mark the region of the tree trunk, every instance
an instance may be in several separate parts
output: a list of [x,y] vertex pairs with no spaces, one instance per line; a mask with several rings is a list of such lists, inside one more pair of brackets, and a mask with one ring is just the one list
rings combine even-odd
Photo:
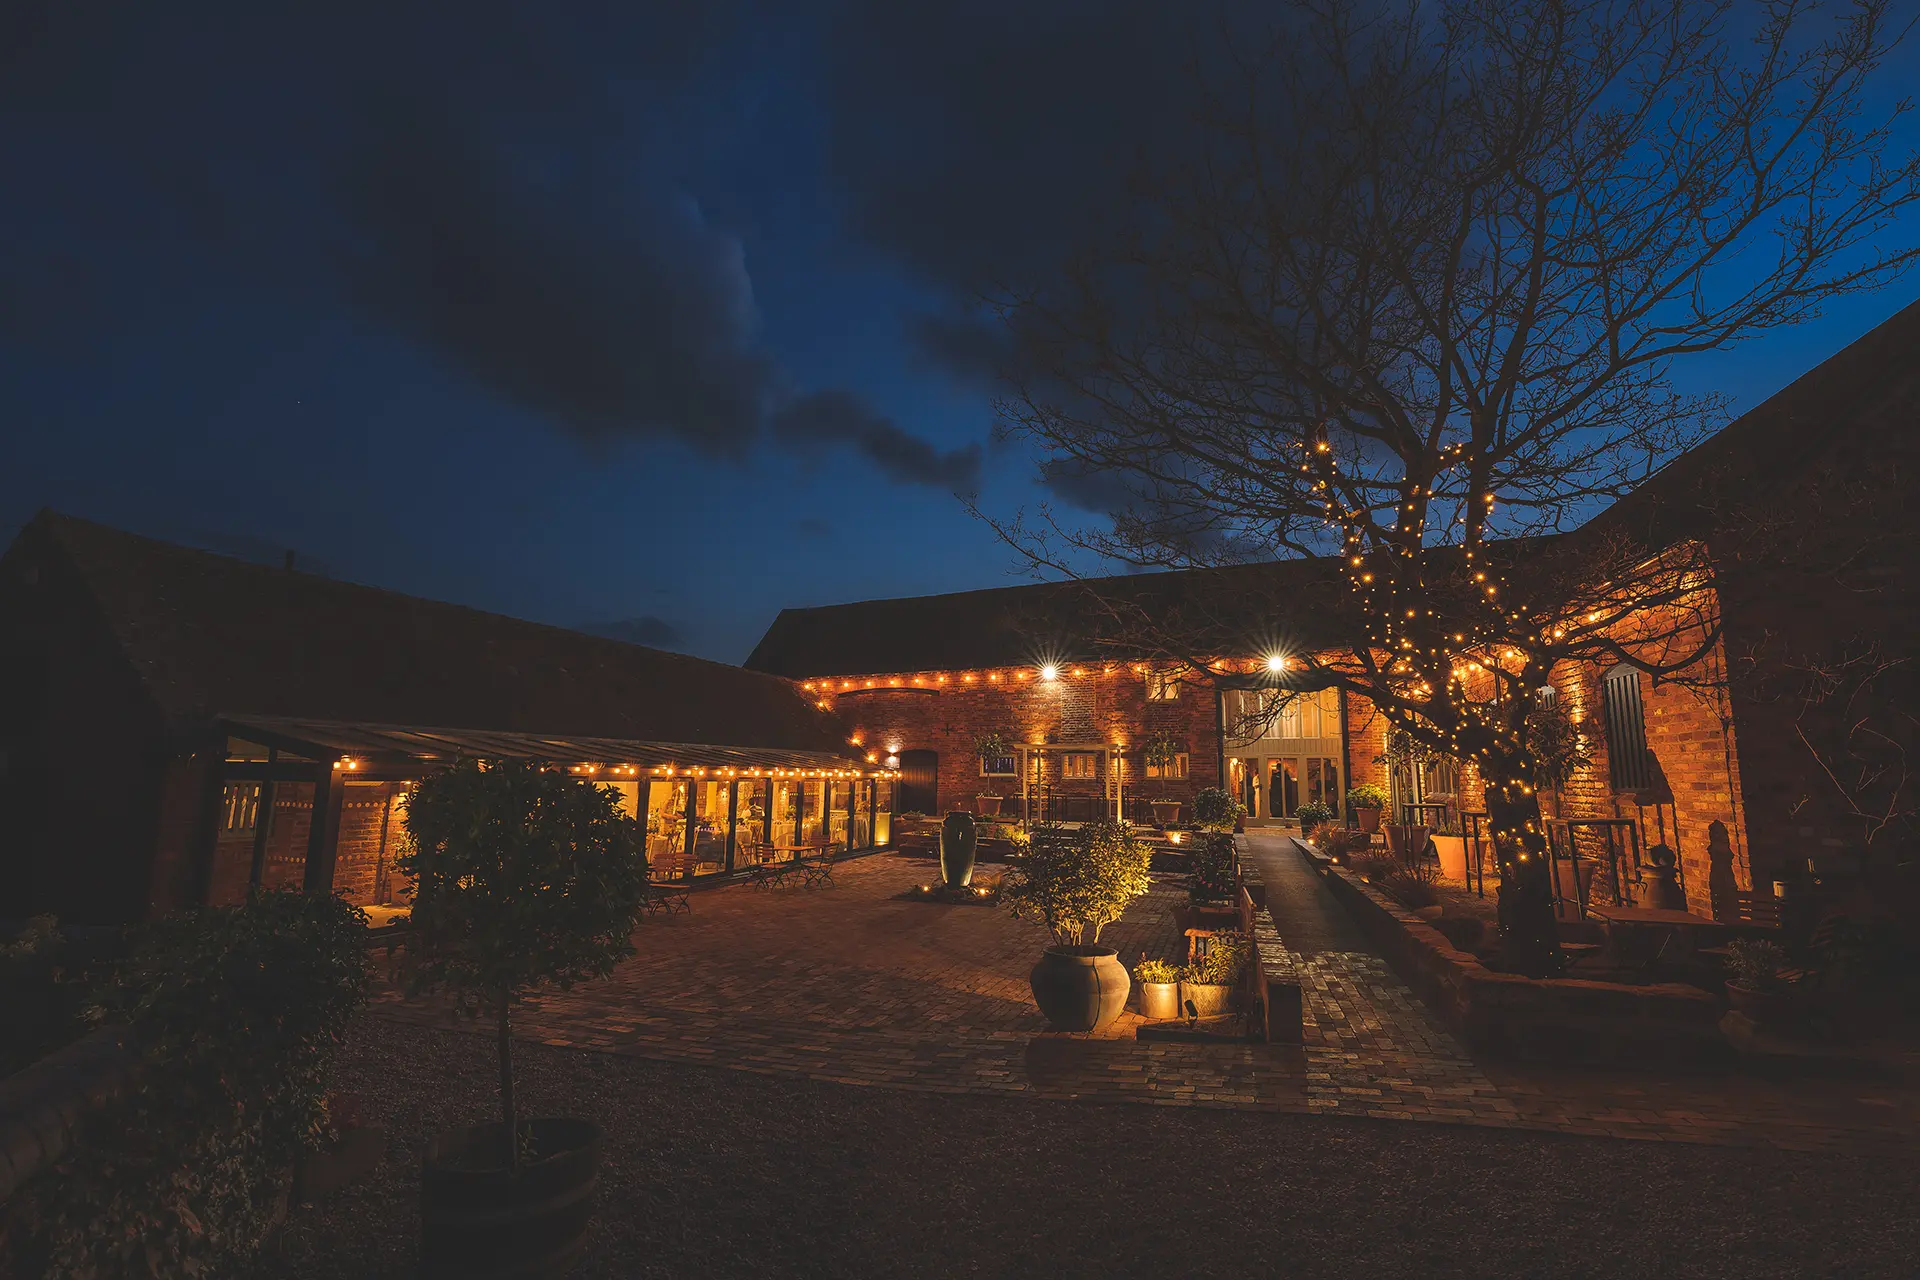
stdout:
[[[1554,897],[1547,840],[1537,794],[1523,783],[1488,783],[1485,796],[1502,879],[1497,900],[1503,959],[1510,970],[1532,977],[1554,977],[1563,968],[1553,907]],[[1499,773],[1512,778],[1520,770],[1495,766]]]
[[519,1147],[513,1073],[510,1010],[510,1002],[506,993],[501,993],[498,1005],[498,1043],[502,1112],[506,1147],[507,1169],[516,1175],[519,1168]]

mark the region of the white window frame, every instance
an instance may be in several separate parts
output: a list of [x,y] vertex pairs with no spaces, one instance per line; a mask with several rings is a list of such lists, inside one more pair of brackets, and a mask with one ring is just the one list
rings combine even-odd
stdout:
[[1163,670],[1150,668],[1145,676],[1146,700],[1150,702],[1171,702],[1179,699],[1182,682],[1178,670]]
[[[1068,752],[1063,754],[1061,768],[1062,780],[1095,781],[1101,779],[1096,752]],[[1086,761],[1086,772],[1074,772],[1075,761]]]
[[1190,757],[1189,752],[1178,752],[1169,766],[1149,762],[1144,765],[1144,774],[1146,778],[1160,780],[1181,780],[1189,777]]
[[1007,766],[1004,770],[998,769],[990,769],[988,758],[979,758],[980,776],[984,778],[998,778],[1019,777],[1017,753],[1010,753],[992,760],[995,765],[1003,763]]

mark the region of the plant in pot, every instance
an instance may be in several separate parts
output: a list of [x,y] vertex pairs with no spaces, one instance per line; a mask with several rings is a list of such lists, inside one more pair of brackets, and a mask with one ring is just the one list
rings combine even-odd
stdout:
[[[1001,734],[997,732],[991,732],[976,739],[975,748],[984,770],[985,766],[1013,755]],[[983,791],[976,796],[979,815],[983,817],[993,817],[999,814],[1004,798],[997,793]]]
[[1225,904],[1232,899],[1236,885],[1235,851],[1232,834],[1214,831],[1204,833],[1195,843],[1192,849],[1188,883],[1189,897],[1194,903]]
[[1328,805],[1315,801],[1310,801],[1299,806],[1296,812],[1303,838],[1311,839],[1319,828],[1332,821],[1335,815],[1333,809]]
[[1379,829],[1382,811],[1388,802],[1388,797],[1384,789],[1374,784],[1363,784],[1349,790],[1346,797],[1346,804],[1349,811],[1355,814],[1361,831],[1371,834]]
[[1737,939],[1728,945],[1726,962],[1729,973],[1726,990],[1730,1006],[1759,1025],[1770,1025],[1784,1020],[1791,1008],[1791,987],[1781,974],[1786,955],[1776,943],[1765,939]]
[[1224,789],[1210,786],[1199,791],[1194,798],[1195,824],[1204,831],[1230,833],[1236,830],[1245,814],[1245,808]]
[[978,828],[973,815],[964,811],[954,811],[946,815],[941,826],[939,855],[943,889],[954,892],[965,890],[971,883],[977,859]]
[[576,1259],[585,1242],[601,1146],[600,1130],[586,1119],[523,1118],[515,1096],[510,1011],[528,990],[605,976],[632,951],[630,936],[644,908],[648,882],[636,822],[620,813],[618,792],[533,763],[468,761],[421,781],[407,801],[406,821],[411,849],[398,864],[415,882],[412,921],[417,959],[415,989],[450,991],[460,1011],[495,1021],[502,1120],[441,1134],[428,1145],[423,1167],[422,1270],[427,1276],[529,1276],[559,1274]]
[[1234,932],[1219,932],[1207,939],[1206,951],[1194,965],[1188,967],[1182,980],[1181,999],[1186,1015],[1194,1018],[1215,1016],[1228,1012],[1233,992],[1251,959],[1251,947],[1247,939]]
[[[1172,739],[1163,735],[1148,740],[1142,747],[1142,761],[1149,771],[1164,780],[1178,760],[1181,747]],[[1180,801],[1160,796],[1150,801],[1156,825],[1164,828],[1178,821]]]
[[1052,1026],[1065,1031],[1091,1031],[1111,1021],[1123,1010],[1130,984],[1114,950],[1098,945],[1102,929],[1120,918],[1128,904],[1149,891],[1151,850],[1122,824],[1100,819],[1070,831],[1043,827],[1003,878],[1000,895],[1017,917],[1042,920],[1055,938],[1029,976],[1037,1004]]
[[1152,1020],[1170,1020],[1180,1017],[1179,983],[1182,977],[1182,968],[1160,959],[1144,959],[1132,970],[1132,977],[1140,989],[1140,1010],[1143,1017]]
[[1401,904],[1420,918],[1430,920],[1438,919],[1444,910],[1437,890],[1433,884],[1410,873],[1403,868],[1396,868],[1381,878],[1380,886]]

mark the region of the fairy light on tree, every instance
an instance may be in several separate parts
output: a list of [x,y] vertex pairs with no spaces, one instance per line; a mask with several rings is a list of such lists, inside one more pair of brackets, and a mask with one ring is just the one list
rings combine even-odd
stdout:
[[1568,664],[1633,660],[1658,681],[1691,672],[1718,640],[1702,547],[1645,543],[1618,522],[1582,523],[1716,426],[1726,406],[1674,387],[1672,361],[1806,319],[1831,297],[1884,284],[1910,265],[1914,250],[1885,244],[1892,218],[1920,194],[1915,159],[1889,153],[1887,119],[1870,119],[1870,79],[1901,32],[1883,0],[1828,11],[1795,5],[1742,14],[1680,0],[1625,7],[1574,0],[1467,0],[1389,13],[1337,0],[1284,13],[1270,39],[1227,32],[1235,56],[1208,57],[1199,130],[1178,161],[1140,174],[1138,216],[1088,243],[1070,270],[1005,298],[1017,350],[1004,417],[1055,467],[1117,481],[1133,496],[1096,528],[1017,518],[994,525],[1037,564],[1069,572],[1089,553],[1142,566],[1193,567],[1288,556],[1323,557],[1331,586],[1320,599],[1261,594],[1251,579],[1209,613],[1109,602],[1137,646],[1174,656],[1219,652],[1220,615],[1281,618],[1308,608],[1341,622],[1351,647],[1290,658],[1290,675],[1365,696],[1394,728],[1479,767],[1500,864],[1503,947],[1510,965],[1539,974],[1558,968],[1530,695]]

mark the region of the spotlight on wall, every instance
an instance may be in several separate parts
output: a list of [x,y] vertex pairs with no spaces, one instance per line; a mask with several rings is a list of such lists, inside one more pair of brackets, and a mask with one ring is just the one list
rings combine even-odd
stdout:
[[885,763],[887,768],[892,769],[897,769],[900,764],[900,758],[896,755],[889,755],[886,759]]
[[1050,681],[1056,679],[1058,675],[1058,667],[1053,664],[1047,664],[1041,667],[1040,674],[1042,679]]

